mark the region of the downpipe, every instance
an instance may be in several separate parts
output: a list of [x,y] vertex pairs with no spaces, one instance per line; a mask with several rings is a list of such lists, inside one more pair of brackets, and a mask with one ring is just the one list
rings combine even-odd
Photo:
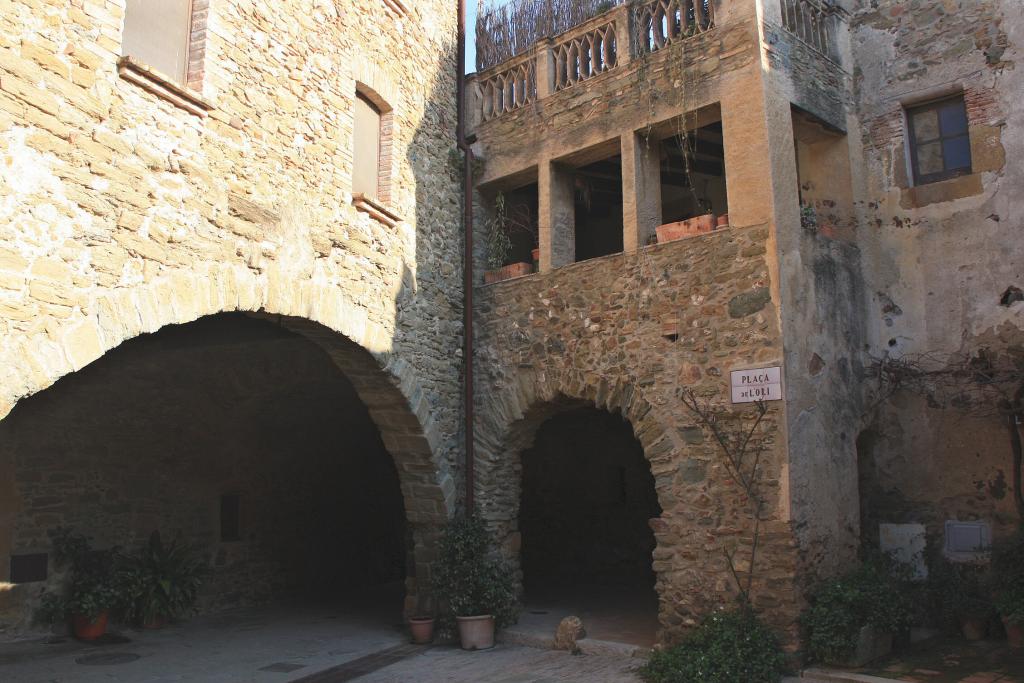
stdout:
[[463,285],[464,289],[463,316],[463,349],[465,464],[465,504],[467,515],[474,512],[475,451],[474,444],[473,301],[473,224],[472,183],[473,153],[465,133],[466,116],[465,89],[466,8],[465,0],[458,0],[456,89],[457,93],[457,147],[463,154],[463,216],[464,234]]

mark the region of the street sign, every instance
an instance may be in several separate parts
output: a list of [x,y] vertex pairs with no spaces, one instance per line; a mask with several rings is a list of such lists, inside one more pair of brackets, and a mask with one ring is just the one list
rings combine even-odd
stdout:
[[783,396],[781,380],[781,367],[756,368],[731,371],[731,398],[733,403],[743,403],[761,401],[771,401],[782,400]]

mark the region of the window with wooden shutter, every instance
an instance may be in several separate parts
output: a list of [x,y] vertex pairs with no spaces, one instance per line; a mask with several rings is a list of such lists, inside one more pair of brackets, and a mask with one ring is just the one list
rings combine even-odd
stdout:
[[361,194],[371,198],[379,198],[379,177],[381,170],[380,155],[381,149],[381,112],[370,100],[358,92],[355,103],[353,156],[353,194]]
[[188,75],[190,38],[193,8],[191,0],[127,0],[126,4],[122,43],[122,55],[135,59],[181,83],[186,83]]

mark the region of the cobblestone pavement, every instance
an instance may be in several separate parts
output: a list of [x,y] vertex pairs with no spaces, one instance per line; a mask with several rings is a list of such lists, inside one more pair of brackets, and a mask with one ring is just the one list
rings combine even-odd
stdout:
[[244,609],[201,617],[157,631],[145,631],[120,627],[99,642],[86,644],[66,636],[0,640],[0,683],[331,683],[360,682],[544,683],[557,681],[597,683],[634,683],[640,680],[633,673],[643,660],[601,655],[580,655],[502,644],[489,651],[468,652],[449,646],[409,646],[407,629],[392,619],[319,605]]
[[372,673],[351,680],[361,683],[406,683],[411,680],[426,683],[552,683],[556,682],[617,683],[639,682],[640,678],[634,673],[643,661],[596,655],[572,655],[568,653],[509,645],[499,645],[489,651],[467,652],[449,647],[429,649]]

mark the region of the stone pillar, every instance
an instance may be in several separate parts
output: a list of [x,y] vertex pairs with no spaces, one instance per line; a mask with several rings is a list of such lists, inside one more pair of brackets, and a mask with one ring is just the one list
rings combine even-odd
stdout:
[[573,263],[575,258],[574,180],[572,170],[548,160],[542,160],[538,165],[540,271],[547,272],[554,268]]
[[624,66],[630,62],[636,48],[633,44],[634,37],[630,27],[630,15],[633,7],[632,3],[626,3],[615,8],[612,15],[615,26],[616,50],[616,66]]
[[538,44],[535,58],[537,97],[540,99],[546,98],[555,92],[555,62],[553,50],[550,41]]
[[632,132],[622,134],[621,143],[623,207],[623,248],[625,252],[633,251],[645,245],[649,237],[655,233],[655,229],[661,222],[661,190],[659,142]]

